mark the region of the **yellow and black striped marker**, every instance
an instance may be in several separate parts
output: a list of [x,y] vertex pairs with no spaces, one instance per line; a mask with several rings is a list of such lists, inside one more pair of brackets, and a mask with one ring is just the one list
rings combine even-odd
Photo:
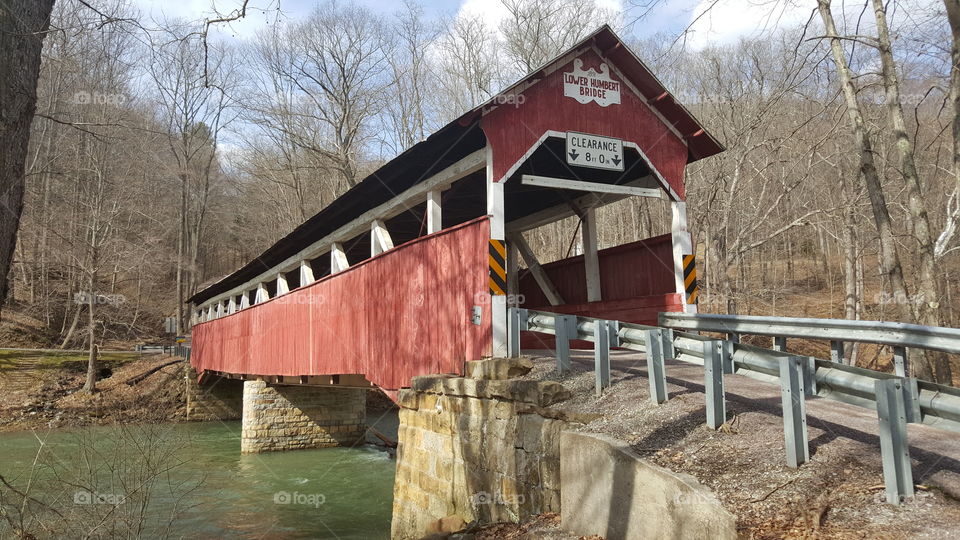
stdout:
[[492,239],[489,242],[489,286],[491,295],[505,295],[507,287],[506,270],[506,252],[505,241]]
[[697,281],[695,255],[682,255],[684,283],[687,299],[687,304],[697,304],[699,293],[699,289]]

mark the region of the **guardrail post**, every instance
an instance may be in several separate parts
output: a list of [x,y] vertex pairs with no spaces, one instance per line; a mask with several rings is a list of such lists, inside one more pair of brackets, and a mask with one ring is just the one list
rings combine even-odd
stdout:
[[527,329],[528,310],[516,307],[509,307],[508,312],[509,338],[509,357],[513,358],[517,358],[521,355],[520,340],[520,332]]
[[787,338],[784,336],[775,336],[773,342],[773,350],[778,351],[785,352],[786,348]]
[[734,369],[733,357],[734,355],[734,342],[729,340],[722,341],[721,356],[722,368],[724,374],[734,374]]
[[555,342],[557,362],[557,370],[561,375],[569,372],[571,368],[570,351],[570,340],[576,337],[576,317],[569,315],[556,315],[554,324],[555,336]]
[[818,389],[816,379],[816,372],[817,366],[815,357],[805,357],[803,374],[804,392],[806,396],[812,397],[817,396]]
[[612,320],[606,322],[609,330],[609,334],[610,346],[612,348],[621,346],[621,341],[619,333],[620,331],[620,321]]
[[713,429],[719,428],[725,421],[725,400],[723,382],[722,349],[722,342],[718,340],[703,341],[705,376],[706,412],[708,426]]
[[922,423],[922,419],[919,400],[920,392],[917,378],[903,378],[903,387],[905,410],[906,423]]
[[648,374],[650,389],[651,400],[657,404],[661,404],[668,400],[668,394],[666,388],[665,367],[663,349],[663,329],[652,329],[647,331],[646,336],[646,351]]
[[844,363],[845,359],[844,342],[839,340],[831,340],[830,343],[831,348],[830,357],[830,361],[837,363]]
[[914,496],[914,488],[906,427],[906,410],[904,400],[903,381],[899,379],[885,379],[875,381],[875,387],[884,478],[887,503],[900,504],[905,498]]
[[780,379],[785,442],[788,466],[795,468],[809,460],[808,431],[806,422],[804,372],[806,371],[807,358],[798,356],[780,357]]
[[596,386],[596,395],[600,397],[603,389],[610,386],[610,336],[609,321],[599,319],[595,321],[594,330],[595,374]]
[[674,333],[673,329],[667,328],[661,328],[662,344],[661,351],[664,359],[676,359],[676,354],[674,344]]
[[903,346],[894,346],[893,350],[894,370],[896,375],[900,377],[907,377],[907,372],[906,366],[907,362],[907,349]]

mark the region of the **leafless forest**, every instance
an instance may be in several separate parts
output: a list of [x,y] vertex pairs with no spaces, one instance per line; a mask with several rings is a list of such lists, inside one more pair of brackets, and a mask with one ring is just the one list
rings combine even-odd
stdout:
[[[688,213],[699,256],[703,311],[896,320],[957,326],[960,197],[960,1],[865,0],[834,5],[828,0],[770,0],[765,7],[791,4],[808,10],[806,25],[775,24],[754,37],[729,44],[693,47],[682,30],[671,33],[648,25],[644,16],[655,0],[635,0],[614,12],[587,0],[502,0],[511,14],[497,27],[472,16],[429,17],[414,0],[396,4],[393,12],[375,12],[346,1],[320,4],[309,17],[277,22],[245,39],[221,39],[213,31],[229,31],[230,21],[148,19],[125,0],[57,0],[43,46],[37,100],[27,156],[24,203],[4,317],[29,315],[47,327],[49,342],[66,348],[160,334],[163,316],[183,318],[183,301],[203,283],[219,278],[252,258],[392,157],[608,22],[674,93],[728,148],[722,155],[696,163],[688,172]],[[627,201],[601,209],[601,248],[670,231],[669,207],[655,202]],[[548,262],[576,250],[576,219],[537,230],[528,239]],[[926,363],[921,377],[950,380],[949,361]],[[278,20],[276,5],[256,10],[252,1],[243,16]]]

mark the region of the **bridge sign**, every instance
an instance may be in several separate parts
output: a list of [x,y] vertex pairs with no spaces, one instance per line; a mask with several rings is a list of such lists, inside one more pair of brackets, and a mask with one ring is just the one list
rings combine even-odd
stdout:
[[566,159],[568,164],[577,166],[620,171],[624,171],[623,141],[619,139],[575,132],[566,132]]

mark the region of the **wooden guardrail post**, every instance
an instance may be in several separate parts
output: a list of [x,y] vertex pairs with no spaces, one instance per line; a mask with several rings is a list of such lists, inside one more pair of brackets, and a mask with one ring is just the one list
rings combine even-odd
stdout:
[[705,376],[706,410],[706,424],[713,429],[718,429],[725,421],[725,401],[723,379],[722,350],[723,346],[720,340],[703,341],[703,348]]
[[646,336],[646,352],[649,384],[651,400],[657,404],[661,404],[668,400],[668,395],[666,387],[665,366],[664,359],[663,346],[664,338],[662,329],[652,329],[647,331]]
[[804,373],[807,369],[807,358],[798,356],[780,357],[780,379],[785,443],[788,466],[795,468],[809,460],[808,430],[806,421]]
[[884,379],[875,381],[875,387],[884,478],[887,502],[899,505],[905,498],[914,496],[914,488],[906,427],[907,423],[903,380],[899,379]]

